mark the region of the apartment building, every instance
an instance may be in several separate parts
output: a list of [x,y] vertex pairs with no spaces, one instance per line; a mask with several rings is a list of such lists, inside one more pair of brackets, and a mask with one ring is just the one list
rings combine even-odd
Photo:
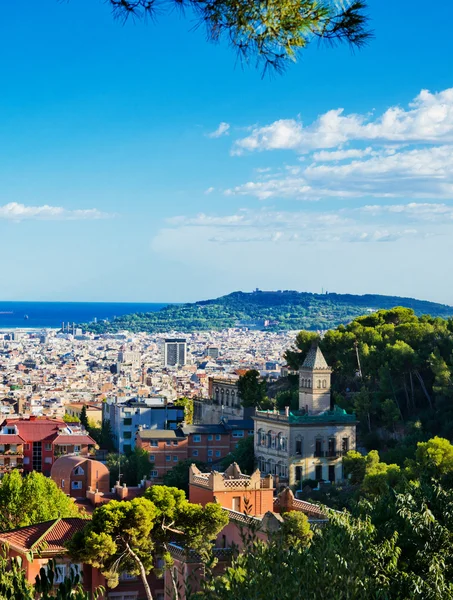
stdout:
[[108,399],[103,404],[103,418],[110,423],[116,448],[123,453],[128,453],[135,448],[136,433],[140,428],[151,430],[163,430],[174,429],[184,420],[184,409],[167,402],[166,398],[159,396],[147,398],[121,398],[117,397]]
[[[95,445],[95,441],[80,428],[69,427],[66,423],[57,420],[30,416],[22,418],[6,418],[0,426],[0,436],[3,448],[10,447],[10,452],[15,451],[17,464],[24,472],[37,471],[49,476],[53,464],[59,456],[69,454],[88,455],[89,449]],[[6,459],[8,450],[4,450],[3,458]]]

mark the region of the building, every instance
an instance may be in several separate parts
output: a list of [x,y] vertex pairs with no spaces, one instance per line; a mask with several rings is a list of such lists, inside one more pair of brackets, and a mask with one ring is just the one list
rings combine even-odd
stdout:
[[205,351],[205,356],[208,357],[213,358],[211,359],[216,360],[219,358],[220,352],[219,347],[217,346],[208,346]]
[[222,422],[217,424],[206,424],[182,426],[175,430],[138,430],[136,441],[136,445],[148,451],[150,461],[154,466],[151,476],[153,480],[161,481],[165,475],[180,461],[191,459],[209,464],[215,464],[220,462],[234,450],[240,439],[253,435],[253,421]]
[[103,404],[103,419],[110,422],[114,442],[117,450],[123,453],[127,453],[135,449],[135,437],[139,428],[146,429],[175,429],[184,419],[184,408],[169,404],[163,396],[147,398],[109,398]]
[[88,419],[97,425],[101,426],[102,422],[102,404],[87,403],[81,402],[74,402],[65,405],[65,411],[69,416],[76,417],[80,420],[81,413],[84,405],[86,409],[86,415]]
[[53,520],[16,529],[8,532],[0,533],[0,544],[7,546],[7,554],[9,558],[21,557],[26,579],[30,584],[35,584],[35,579],[41,569],[52,559],[56,562],[55,568],[56,574],[54,584],[59,585],[70,573],[71,569],[82,573],[84,589],[92,593],[101,585],[105,586],[105,579],[98,570],[90,566],[79,563],[73,563],[67,555],[65,545],[74,535],[85,527],[87,520],[80,518],[59,518]]
[[18,469],[22,472],[23,468],[24,448],[25,442],[19,435],[13,434],[0,434],[0,478],[6,473],[10,472],[13,469]]
[[[95,445],[95,441],[80,428],[70,427],[62,421],[31,416],[27,418],[6,418],[0,426],[0,437],[3,447],[15,446],[17,465],[18,467],[22,458],[20,467],[25,472],[37,471],[49,476],[53,464],[59,456],[69,454],[88,455],[89,449]],[[7,455],[5,450],[3,457],[5,461]],[[23,455],[19,456],[22,449]]]
[[356,417],[335,406],[331,409],[331,370],[318,346],[314,345],[309,351],[299,373],[299,411],[290,412],[288,408],[284,412],[272,411],[257,411],[253,419],[255,423],[255,454],[258,466],[262,472],[270,473],[279,477],[281,481],[299,485],[302,480],[311,479],[334,482],[343,479],[342,464],[342,456],[356,447]]
[[241,403],[241,398],[238,389],[238,383],[239,377],[235,376],[229,377],[209,377],[208,384],[208,391],[209,399],[205,400],[194,400],[194,421],[197,423],[206,423],[217,424],[221,419],[236,420],[250,419],[255,413],[254,407],[248,407],[244,408]]
[[187,361],[187,343],[186,339],[181,338],[167,339],[162,340],[162,356],[164,368],[171,367],[181,367],[185,365]]
[[95,493],[106,494],[110,493],[109,478],[109,470],[103,463],[83,456],[63,456],[57,459],[52,466],[50,473],[52,479],[63,492],[75,498],[86,498],[87,492],[90,487]]

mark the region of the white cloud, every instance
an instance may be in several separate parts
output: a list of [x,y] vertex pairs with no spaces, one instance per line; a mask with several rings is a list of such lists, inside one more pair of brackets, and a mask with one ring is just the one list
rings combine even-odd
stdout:
[[344,108],[330,110],[318,117],[312,124],[305,126],[301,120],[289,119],[278,120],[263,127],[255,127],[249,136],[236,141],[232,150],[232,154],[241,154],[245,151],[257,151],[281,149],[292,150],[304,153],[317,149],[333,148],[351,141],[372,141],[382,143],[396,142],[401,143],[453,143],[453,87],[437,93],[432,93],[427,90],[422,90],[406,109],[396,106],[390,108],[381,115],[373,118],[373,115],[359,114],[344,115]]
[[262,200],[273,198],[294,198],[302,200],[318,200],[324,198],[357,198],[364,197],[385,198],[448,199],[453,198],[453,144],[422,148],[406,149],[391,153],[386,152],[375,153],[360,160],[354,160],[344,163],[329,162],[325,164],[313,162],[301,170],[298,176],[279,174],[266,180],[250,181],[226,190],[227,195],[250,195]]
[[28,220],[88,220],[109,218],[113,215],[99,211],[98,209],[82,209],[70,210],[59,207],[46,205],[38,206],[27,206],[21,203],[11,202],[0,207],[0,219],[17,221]]
[[378,153],[374,152],[372,147],[369,147],[365,149],[349,149],[333,151],[323,151],[317,152],[313,154],[313,160],[318,162],[341,161],[347,159],[357,159],[370,155]]
[[215,131],[212,132],[208,134],[208,137],[213,138],[218,138],[224,135],[229,135],[230,124],[229,126],[229,124],[225,122],[221,122]]
[[207,195],[211,194],[215,189],[214,187],[210,187],[206,189],[204,193]]

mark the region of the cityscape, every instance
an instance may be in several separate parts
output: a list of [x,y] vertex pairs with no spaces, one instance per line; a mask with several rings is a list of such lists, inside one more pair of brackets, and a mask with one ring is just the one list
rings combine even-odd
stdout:
[[377,0],[19,0],[3,4],[0,22],[0,274],[0,600],[453,600],[453,300],[450,258],[453,251],[453,159],[452,2],[428,7],[419,0],[387,3]]

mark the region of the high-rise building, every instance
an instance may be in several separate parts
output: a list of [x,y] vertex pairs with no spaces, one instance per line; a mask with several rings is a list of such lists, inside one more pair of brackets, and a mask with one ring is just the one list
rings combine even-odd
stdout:
[[164,339],[162,343],[162,348],[163,366],[166,367],[185,366],[187,359],[187,343],[185,339],[179,338],[181,339]]
[[215,360],[219,358],[219,347],[215,346],[209,346],[206,348],[205,355],[207,357],[209,357],[214,359]]

